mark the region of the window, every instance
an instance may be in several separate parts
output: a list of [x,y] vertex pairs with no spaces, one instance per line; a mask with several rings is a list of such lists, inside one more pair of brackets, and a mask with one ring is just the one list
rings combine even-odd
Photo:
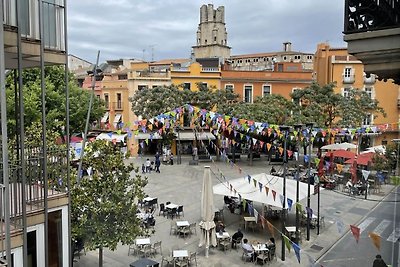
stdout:
[[207,90],[208,86],[208,84],[203,82],[201,83],[202,82],[198,83],[198,89],[201,90]]
[[286,61],[287,59],[286,55],[285,57],[284,55],[283,60]]
[[248,103],[252,103],[253,86],[251,85],[245,85],[244,88],[244,102]]
[[347,98],[351,97],[350,96],[350,92],[351,88],[344,88],[343,91],[343,96]]
[[373,121],[373,115],[371,114],[367,114],[363,121],[363,125],[372,125]]
[[191,83],[189,82],[185,82],[183,85],[183,89],[186,90],[191,90]]
[[233,94],[234,89],[234,85],[232,84],[226,84],[225,86],[225,90],[228,91],[232,92]]
[[158,87],[160,87],[160,85],[152,85],[152,89],[154,89]]
[[344,77],[348,78],[351,77],[351,73],[352,71],[351,70],[353,69],[346,67],[344,70]]
[[108,94],[104,94],[104,98],[105,104],[106,109],[109,109],[109,95]]
[[278,70],[276,71],[280,72],[283,72],[283,64],[278,64]]
[[271,93],[271,85],[263,85],[263,96],[270,95]]
[[205,44],[207,44],[207,39],[205,39]]
[[122,74],[124,75],[118,75],[118,80],[127,80],[127,74]]
[[148,85],[138,85],[138,89],[139,91],[143,90],[148,89]]
[[364,90],[371,99],[374,99],[373,90],[373,88],[371,87],[366,87]]
[[121,109],[122,107],[122,98],[121,93],[117,93],[117,109]]

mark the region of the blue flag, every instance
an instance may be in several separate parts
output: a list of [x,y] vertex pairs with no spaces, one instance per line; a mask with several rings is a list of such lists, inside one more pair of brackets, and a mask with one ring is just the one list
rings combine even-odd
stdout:
[[300,248],[298,244],[297,246],[297,244],[293,242],[292,245],[294,251],[298,261],[300,264]]

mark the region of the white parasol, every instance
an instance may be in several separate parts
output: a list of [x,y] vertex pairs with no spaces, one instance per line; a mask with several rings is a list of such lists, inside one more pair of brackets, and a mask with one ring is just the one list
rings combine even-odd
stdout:
[[200,223],[201,233],[199,247],[205,245],[205,254],[208,258],[208,254],[210,245],[215,246],[217,245],[215,226],[214,219],[214,213],[213,192],[211,179],[210,166],[205,166],[203,179],[203,183],[201,203],[201,217],[202,221]]

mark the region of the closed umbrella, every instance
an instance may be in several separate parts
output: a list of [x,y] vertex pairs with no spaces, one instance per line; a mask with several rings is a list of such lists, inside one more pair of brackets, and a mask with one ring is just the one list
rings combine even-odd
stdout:
[[205,245],[205,254],[208,258],[208,254],[210,245],[215,246],[217,245],[216,234],[214,219],[214,213],[213,192],[211,180],[210,166],[205,166],[203,178],[203,183],[201,203],[201,217],[202,221],[200,223],[201,233],[199,246]]

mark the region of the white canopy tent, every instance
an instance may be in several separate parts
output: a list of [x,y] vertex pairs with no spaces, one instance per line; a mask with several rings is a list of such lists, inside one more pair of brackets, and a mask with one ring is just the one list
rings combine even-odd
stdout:
[[339,143],[326,145],[321,147],[321,149],[328,150],[340,150],[345,149],[343,150],[350,149],[356,149],[358,147],[357,145],[345,142],[343,143]]
[[[245,199],[277,207],[282,208],[281,195],[283,198],[283,178],[281,177],[271,175],[264,173],[251,176],[250,183],[248,177],[234,179],[217,185],[213,186],[213,190],[214,194],[234,197],[238,197],[240,193],[242,199]],[[296,185],[297,181],[291,178],[286,178],[286,197],[292,200],[293,206],[296,201]],[[307,197],[308,187],[307,183],[299,182],[299,200]],[[272,191],[276,192],[275,200]],[[253,179],[257,181],[255,187]],[[266,186],[268,189],[268,196],[266,193]],[[288,208],[287,201],[284,206]],[[260,192],[260,182],[262,185]],[[312,188],[310,192],[314,192]],[[232,184],[232,191],[230,189]],[[235,188],[236,194],[234,191]]]
[[124,134],[108,133],[100,133],[96,138],[96,140],[104,140],[111,141],[116,140],[116,142],[120,142],[125,143],[125,139],[127,135],[128,134]]

